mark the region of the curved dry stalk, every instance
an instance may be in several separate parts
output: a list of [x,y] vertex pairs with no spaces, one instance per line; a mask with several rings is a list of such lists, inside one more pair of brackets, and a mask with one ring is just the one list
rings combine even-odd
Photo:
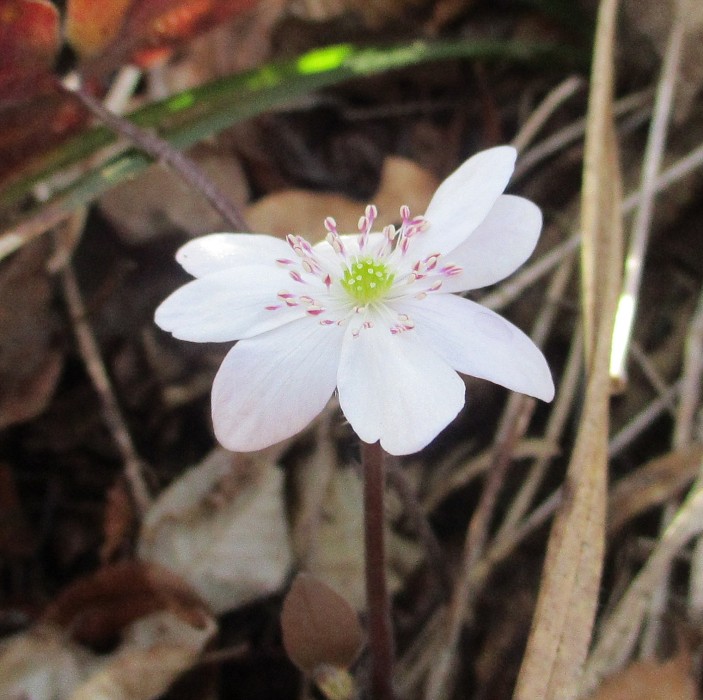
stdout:
[[663,158],[669,121],[673,104],[674,90],[679,70],[686,25],[686,0],[678,0],[674,18],[669,35],[660,78],[658,82],[653,114],[643,163],[640,190],[641,194],[630,234],[630,244],[627,252],[623,285],[618,305],[613,333],[613,345],[610,364],[610,375],[622,385],[626,380],[626,365],[636,313],[642,274],[653,214],[657,178]]
[[[577,332],[572,342],[567,363],[559,384],[559,390],[545,429],[545,438],[549,443],[559,444],[568,419],[572,414],[575,399],[580,385],[583,362],[583,349],[581,332]],[[515,531],[527,512],[551,462],[551,457],[546,455],[536,459],[529,469],[518,492],[511,503],[492,544],[497,547],[502,541],[512,539]]]
[[[675,448],[689,446],[695,439],[695,417],[701,398],[701,380],[703,372],[703,293],[702,291],[692,320],[686,342],[685,355],[681,381],[682,385],[674,431],[673,444]],[[691,619],[699,619],[703,614],[703,540],[699,538],[694,545],[689,576],[688,611]],[[703,478],[703,471],[699,478]]]
[[[522,395],[512,394],[506,406],[498,428],[487,478],[478,504],[472,516],[466,533],[459,578],[454,587],[449,607],[446,625],[442,627],[437,643],[442,645],[440,655],[431,668],[425,691],[425,700],[438,700],[450,694],[451,673],[461,631],[473,605],[477,591],[474,570],[483,557],[488,539],[489,528],[493,518],[498,496],[510,466],[513,462],[516,445],[526,432],[536,404],[534,399]],[[566,260],[554,274],[543,306],[535,322],[531,336],[536,345],[542,346],[548,337],[559,309],[559,301],[563,295],[570,276],[571,263]]]
[[597,607],[604,548],[608,425],[610,386],[608,370],[612,325],[621,272],[621,182],[612,109],[614,57],[618,0],[602,0],[599,8],[591,76],[582,191],[581,222],[583,237],[581,260],[581,291],[586,381],[584,405],[563,488],[563,498],[551,530],[533,623],[513,697],[517,700],[570,700],[576,696],[582,665],[586,657]]
[[[586,130],[586,119],[582,118],[569,125],[557,131],[522,154],[514,172],[512,181],[516,182],[527,174],[543,161],[583,138]],[[630,114],[636,118],[637,123],[648,118],[651,113],[651,104],[652,92],[649,88],[621,98],[613,104],[613,114],[618,117]]]
[[652,597],[661,586],[662,580],[666,579],[673,560],[690,539],[703,531],[703,484],[700,479],[669,524],[648,560],[610,616],[603,622],[598,640],[588,660],[580,685],[579,698],[587,695],[603,677],[619,669],[629,658],[637,641],[644,618],[650,606]]
[[101,356],[97,342],[88,321],[80,290],[72,267],[67,263],[61,272],[61,280],[64,296],[82,359],[92,383],[98,394],[102,409],[103,418],[119,451],[124,467],[124,471],[138,512],[143,515],[151,504],[151,498],[143,473],[144,464],[135,448]]
[[549,92],[542,101],[534,110],[512,141],[512,145],[519,151],[524,150],[532,141],[548,120],[561,105],[585,86],[585,81],[579,76],[570,76]]

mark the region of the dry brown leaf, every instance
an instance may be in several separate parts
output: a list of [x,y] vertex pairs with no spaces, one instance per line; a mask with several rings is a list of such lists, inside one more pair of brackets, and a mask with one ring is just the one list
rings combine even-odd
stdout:
[[176,613],[193,626],[203,626],[209,617],[209,613],[201,600],[184,581],[162,567],[135,561],[125,561],[117,564],[106,566],[92,574],[76,581],[67,588],[47,607],[42,620],[43,624],[56,626],[70,631],[72,637],[82,643],[97,648],[106,648],[127,627],[137,620],[152,613],[164,610]]
[[267,460],[244,459],[220,448],[215,450],[200,464],[185,473],[164,491],[145,516],[138,546],[139,556],[145,560],[161,564],[185,579],[216,612],[228,611],[279,589],[283,584],[292,562],[283,495],[283,476],[281,471]]
[[[159,695],[182,673],[191,667],[215,630],[215,622],[200,600],[184,582],[160,568],[135,562],[124,562],[103,569],[74,583],[52,602],[41,621],[30,630],[8,640],[0,646],[0,697],[12,700],[151,700]],[[99,655],[92,650],[113,647],[116,639],[121,641],[114,654]]]
[[514,700],[569,700],[577,695],[579,678],[590,640],[597,605],[604,547],[608,421],[610,387],[609,372],[610,340],[622,268],[622,224],[620,216],[621,186],[612,110],[613,74],[613,57],[618,0],[603,0],[600,7],[592,72],[585,152],[581,225],[583,234],[582,287],[587,379],[584,408],[564,487],[564,496],[550,536],[535,617],[514,696]]
[[51,283],[46,269],[47,249],[44,240],[24,248],[0,266],[0,337],[0,428],[29,420],[44,410],[52,396],[63,365],[63,353],[57,349],[53,336],[54,331]]
[[[286,190],[265,196],[247,209],[246,218],[254,231],[282,236],[293,232],[303,235],[319,232],[319,239],[324,236],[323,222],[329,215],[335,219],[340,232],[356,233],[358,221],[364,210],[365,204],[342,195],[301,190]],[[377,206],[379,214],[376,224],[379,231],[384,225],[396,223],[399,217],[399,206],[408,205],[412,214],[423,214],[439,183],[435,176],[411,161],[397,156],[389,156],[385,159],[378,189],[370,201]]]
[[313,673],[321,664],[345,668],[351,665],[358,655],[363,641],[363,632],[356,612],[348,602],[334,590],[313,576],[302,572],[296,576],[284,601],[281,616],[281,622],[284,647],[288,656],[295,665],[306,673]]
[[154,700],[163,694],[180,675],[194,665],[208,641],[216,631],[215,621],[211,618],[204,620],[202,624],[195,625],[170,611],[159,611],[138,619],[126,630],[122,644],[115,653],[110,655],[100,669],[79,686],[71,696],[71,700]]
[[618,481],[612,490],[609,498],[608,519],[608,530],[610,535],[614,534],[626,523],[646,510],[663,504],[689,486],[698,474],[703,456],[703,445],[695,444],[688,447],[673,451],[650,461]]
[[655,661],[636,662],[603,682],[589,700],[697,700],[698,696],[697,689],[691,671],[691,659],[689,653],[685,651],[662,663]]

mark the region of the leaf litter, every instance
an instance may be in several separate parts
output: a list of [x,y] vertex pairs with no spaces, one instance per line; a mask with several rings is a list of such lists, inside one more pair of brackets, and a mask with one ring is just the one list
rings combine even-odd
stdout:
[[[663,67],[677,2],[602,4],[600,20],[592,11],[600,61],[587,98],[568,68],[449,62],[341,85],[227,131],[190,152],[244,211],[256,230],[281,235],[321,230],[325,215],[353,230],[361,204],[371,201],[392,218],[401,203],[421,212],[437,182],[468,155],[499,140],[519,143],[525,164],[512,190],[541,204],[547,226],[527,270],[482,296],[541,338],[559,387],[555,404],[536,409],[476,380],[468,380],[469,405],[457,422],[427,450],[396,465],[404,483],[389,481],[387,525],[397,644],[396,686],[402,698],[575,698],[698,697],[694,675],[700,644],[670,648],[671,635],[684,623],[700,634],[700,385],[702,337],[700,297],[701,79],[698,5],[689,6],[679,70],[667,75]],[[154,330],[150,315],[160,299],[184,280],[171,255],[187,238],[224,226],[213,209],[169,171],[152,172],[107,193],[68,239],[51,245],[50,233],[0,262],[0,457],[3,516],[0,553],[2,572],[0,695],[11,698],[177,698],[179,678],[217,668],[216,680],[190,697],[314,697],[283,652],[296,661],[300,634],[318,612],[308,596],[347,601],[333,634],[314,624],[322,650],[336,643],[355,652],[297,664],[326,697],[352,697],[364,683],[366,662],[357,627],[364,614],[359,457],[333,402],[313,427],[280,448],[247,457],[213,449],[207,395],[222,347],[186,348]],[[235,57],[239,67],[318,45],[323,35],[336,43],[363,35],[391,42],[403,36],[548,32],[566,44],[574,39],[553,3],[527,3],[520,11],[500,12],[487,3],[391,2],[369,8],[349,2],[258,4],[246,21],[262,34]],[[23,88],[0,108],[0,122],[17,130],[3,167],[15,175],[22,162],[84,124],[85,114],[43,85],[56,49],[52,39],[25,55],[6,43],[14,85],[27,85],[25,66],[35,71],[39,93]],[[645,200],[651,215],[625,383],[613,398],[607,367],[615,282],[619,277],[616,230]],[[177,48],[148,66],[133,105],[215,76],[235,59],[204,58],[195,3],[162,47],[147,25],[133,36],[135,48]],[[124,51],[101,41],[95,19],[68,33],[94,76],[121,63]],[[649,117],[664,87],[674,91],[659,163],[643,163]],[[237,19],[218,30],[218,52],[236,54]],[[51,131],[20,117],[44,99]],[[133,32],[136,14],[119,26],[103,14],[109,32]],[[577,233],[584,240],[579,271],[572,243]],[[302,584],[309,602],[289,610]],[[601,18],[620,9],[617,29]],[[71,298],[67,262],[80,295]],[[145,2],[141,13],[157,12],[157,3]],[[652,180],[638,192],[645,167]]]

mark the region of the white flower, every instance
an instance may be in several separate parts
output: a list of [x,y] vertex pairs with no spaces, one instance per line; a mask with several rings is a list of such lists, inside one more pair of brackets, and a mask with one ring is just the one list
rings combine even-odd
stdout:
[[423,449],[457,414],[465,403],[465,384],[456,372],[472,375],[548,401],[554,397],[554,385],[543,354],[524,333],[497,314],[453,293],[491,285],[510,274],[533,253],[543,221],[538,207],[524,198],[502,194],[512,173],[516,155],[513,147],[501,146],[476,154],[440,185],[423,217],[412,218],[406,206],[401,208],[401,225],[373,233],[376,208],[368,206],[355,235],[339,235],[333,218],[326,219],[327,239],[313,246],[300,236],[289,235],[286,242],[267,235],[217,233],[190,241],[177,252],[177,260],[195,279],[172,294],[156,309],[156,323],[179,339],[200,342],[240,341],[228,352],[215,378],[211,397],[215,435],[225,447],[239,452],[259,449],[294,435],[319,414],[337,388],[341,409],[357,435],[369,444],[379,440],[386,451],[399,456]]

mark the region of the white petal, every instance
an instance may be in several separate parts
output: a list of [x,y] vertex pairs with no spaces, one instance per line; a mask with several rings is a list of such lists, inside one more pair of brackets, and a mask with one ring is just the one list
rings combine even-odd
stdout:
[[240,341],[226,356],[215,378],[212,393],[212,416],[216,437],[223,446],[235,451],[250,451],[260,449],[290,437],[301,430],[321,412],[334,391],[340,351],[344,330],[338,326],[322,326],[315,319],[306,318],[254,338]]
[[430,225],[425,232],[417,236],[408,254],[415,259],[434,253],[446,254],[458,246],[485,218],[499,196],[504,190],[513,172],[516,156],[516,150],[509,146],[500,146],[480,152],[469,159],[445,180],[441,184],[432,199],[425,214]]
[[462,274],[448,279],[443,284],[442,291],[451,292],[476,289],[498,282],[512,273],[530,257],[537,243],[542,225],[541,209],[527,199],[510,195],[501,195],[482,223],[470,234],[468,238],[446,257],[442,262],[456,264],[464,269]]
[[554,386],[549,368],[542,353],[528,336],[501,316],[473,302],[454,295],[439,294],[422,300],[404,300],[393,305],[401,311],[408,314],[415,323],[415,330],[446,362],[459,372],[491,381],[507,388],[550,402],[554,395]]
[[357,435],[364,441],[370,443],[380,440],[382,447],[391,454],[400,455],[416,452],[432,441],[457,414],[464,404],[464,385],[459,376],[411,330],[392,336],[387,325],[379,322],[374,327],[361,330],[358,337],[353,337],[349,327],[344,339],[337,381],[341,408]]
[[176,259],[189,274],[197,277],[227,269],[247,265],[273,264],[277,258],[295,258],[288,244],[277,238],[262,234],[216,233],[193,239],[181,247],[176,254]]
[[[287,271],[271,265],[259,265],[221,271],[195,279],[172,293],[155,311],[155,321],[161,328],[172,333],[176,338],[198,342],[223,342],[251,336],[271,329],[306,315],[302,307],[286,307],[277,296],[280,291],[289,290],[296,293],[310,292],[308,287],[291,279]],[[264,307],[281,304],[281,309],[269,310]]]

